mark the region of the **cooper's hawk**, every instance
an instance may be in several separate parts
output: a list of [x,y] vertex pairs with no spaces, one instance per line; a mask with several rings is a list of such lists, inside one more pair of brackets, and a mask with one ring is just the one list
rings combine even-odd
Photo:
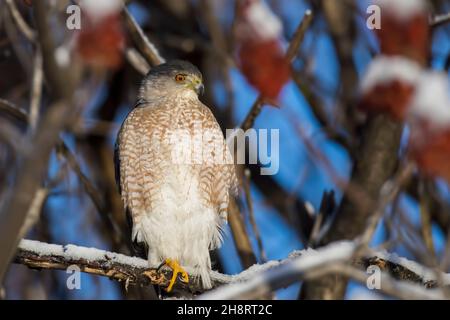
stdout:
[[227,209],[230,195],[238,186],[233,162],[219,125],[209,108],[199,101],[198,95],[203,89],[202,76],[199,70],[189,62],[181,61],[172,61],[153,68],[145,77],[140,88],[137,105],[126,118],[119,132],[116,143],[115,157],[117,178],[123,202],[132,223],[132,240],[136,243],[146,246],[150,267],[164,264],[173,269],[173,276],[167,290],[171,291],[179,273],[183,281],[188,282],[188,276],[182,267],[188,267],[201,278],[203,288],[211,288],[210,273],[211,266],[209,250],[216,248],[221,244],[221,227],[227,216]]

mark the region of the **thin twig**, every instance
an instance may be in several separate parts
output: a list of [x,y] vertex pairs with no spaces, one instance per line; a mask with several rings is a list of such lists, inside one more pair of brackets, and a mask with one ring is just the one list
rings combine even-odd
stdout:
[[14,1],[15,0],[6,0],[6,3],[13,19],[21,33],[31,42],[35,42],[36,40],[36,33],[26,22],[23,18],[18,9]]
[[141,75],[145,76],[148,72],[150,70],[150,66],[149,65],[145,59],[136,49],[132,48],[126,48],[125,53],[127,60]]
[[375,211],[369,219],[367,228],[362,235],[360,243],[363,246],[368,245],[372,237],[375,232],[377,226],[385,211],[385,208],[395,199],[402,189],[405,184],[411,177],[413,173],[415,167],[413,163],[408,162],[402,167],[394,178],[386,182],[381,189],[377,207]]
[[229,119],[233,119],[234,108],[234,93],[232,79],[229,71],[230,63],[233,59],[229,54],[227,39],[221,27],[220,22],[214,12],[213,3],[209,0],[202,0],[199,7],[203,14],[207,29],[210,36],[215,55],[220,62],[218,66],[224,80],[223,82],[226,93],[227,109]]
[[324,226],[326,222],[326,219],[330,217],[333,212],[335,208],[334,192],[332,189],[330,192],[326,191],[324,192],[318,213],[315,216],[314,222],[308,242],[308,247],[315,247],[320,241],[320,236],[325,232]]
[[56,51],[56,47],[55,40],[53,36],[51,22],[49,16],[48,1],[35,1],[33,5],[34,12],[38,34],[38,38],[40,49],[42,50],[44,71],[52,92],[57,99],[66,99],[67,97],[71,97],[75,87],[79,73],[76,69],[79,67],[75,64],[70,64],[67,66],[62,66],[58,64],[55,53]]
[[250,240],[246,231],[244,222],[236,200],[231,197],[228,209],[228,220],[232,233],[233,238],[237,251],[242,263],[243,267],[247,268],[257,263],[257,261],[252,248]]
[[35,224],[38,220],[43,207],[47,198],[49,194],[49,189],[45,188],[39,188],[36,192],[29,208],[23,225],[19,233],[21,239]]
[[286,59],[291,62],[294,60],[300,46],[303,41],[305,35],[307,30],[309,27],[313,19],[313,15],[311,10],[307,10],[305,13],[303,18],[301,22],[297,28],[290,42],[288,49],[286,53]]
[[372,207],[374,201],[370,198],[368,194],[356,185],[353,183],[346,181],[334,168],[332,164],[329,159],[325,156],[321,150],[315,146],[313,142],[311,142],[301,126],[298,124],[294,124],[296,130],[298,134],[305,146],[307,150],[313,158],[318,160],[332,180],[341,190],[345,191],[347,196],[355,205],[358,209],[362,211],[367,210]]
[[90,198],[94,204],[97,210],[106,222],[108,227],[114,236],[113,238],[116,242],[121,243],[127,242],[123,239],[120,239],[120,235],[123,235],[119,227],[112,217],[110,212],[106,209],[105,204],[99,191],[83,172],[74,154],[70,150],[66,144],[61,140],[57,147],[58,153],[64,157],[67,161],[70,166],[77,176],[86,193]]
[[307,82],[302,79],[301,75],[292,68],[292,77],[297,87],[302,94],[305,99],[310,107],[315,117],[323,128],[327,135],[330,139],[335,141],[344,147],[353,157],[355,153],[354,147],[351,141],[345,136],[338,131],[331,123],[328,116],[325,108],[324,103],[319,95],[313,92],[313,90],[307,86]]
[[432,20],[430,24],[431,28],[435,28],[450,22],[450,12],[448,12],[448,13],[440,15],[435,16]]
[[245,131],[253,127],[256,119],[261,112],[263,107],[264,101],[263,97],[260,95],[255,101],[250,109],[250,110],[240,127],[241,129]]
[[26,123],[28,120],[28,113],[24,110],[16,106],[12,103],[4,99],[0,99],[0,111],[5,112],[11,116],[15,119]]
[[250,184],[251,178],[251,174],[249,169],[244,169],[243,185],[249,214],[250,222],[252,226],[253,232],[257,241],[258,248],[260,253],[260,258],[264,263],[267,259],[262,242],[262,239],[256,221],[254,213],[253,203],[251,195]]
[[163,57],[161,57],[155,46],[152,44],[134,18],[130,13],[126,7],[124,7],[123,12],[124,18],[132,39],[134,43],[148,63],[152,66],[155,66],[164,63],[165,61]]
[[431,200],[428,193],[425,192],[426,185],[425,187],[426,181],[419,181],[419,208],[421,219],[422,224],[421,225],[421,230],[425,245],[431,255],[435,258],[435,253],[433,241],[432,230],[432,225],[431,214],[429,209]]
[[36,129],[39,117],[40,105],[42,93],[43,79],[43,62],[42,53],[39,46],[37,44],[34,61],[33,74],[31,94],[30,108],[29,117],[29,130],[33,133]]

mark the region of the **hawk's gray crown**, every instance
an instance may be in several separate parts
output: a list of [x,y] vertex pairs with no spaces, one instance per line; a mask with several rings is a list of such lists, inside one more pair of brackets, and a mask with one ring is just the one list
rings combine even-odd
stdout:
[[183,90],[191,90],[196,91],[197,95],[202,93],[204,88],[203,84],[202,75],[198,68],[189,62],[180,60],[175,60],[157,66],[152,68],[143,80],[139,98],[144,100],[148,100],[169,94],[176,94]]

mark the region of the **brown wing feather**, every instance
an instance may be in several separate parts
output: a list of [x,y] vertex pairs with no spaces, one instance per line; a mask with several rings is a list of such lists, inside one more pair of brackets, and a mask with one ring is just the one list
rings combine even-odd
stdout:
[[199,105],[200,112],[203,118],[204,127],[212,130],[215,137],[222,142],[219,147],[225,158],[223,164],[205,164],[202,169],[201,184],[205,186],[204,191],[208,196],[211,203],[215,205],[221,217],[226,220],[227,210],[230,197],[236,195],[238,186],[238,182],[236,174],[236,169],[229,149],[224,138],[221,128],[210,109],[200,102]]

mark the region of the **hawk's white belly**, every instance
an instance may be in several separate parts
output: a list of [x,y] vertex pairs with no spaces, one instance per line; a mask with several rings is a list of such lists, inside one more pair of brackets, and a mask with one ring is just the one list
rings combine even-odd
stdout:
[[134,226],[133,233],[138,241],[144,241],[149,247],[148,257],[150,266],[157,266],[166,258],[176,259],[182,266],[190,268],[201,277],[204,288],[211,288],[209,273],[211,265],[209,250],[220,246],[221,241],[220,226],[221,222],[216,208],[206,207],[200,197],[198,173],[187,165],[175,165],[166,171],[164,179],[160,186],[154,186],[158,189],[153,199],[152,208],[143,214],[140,222]]

